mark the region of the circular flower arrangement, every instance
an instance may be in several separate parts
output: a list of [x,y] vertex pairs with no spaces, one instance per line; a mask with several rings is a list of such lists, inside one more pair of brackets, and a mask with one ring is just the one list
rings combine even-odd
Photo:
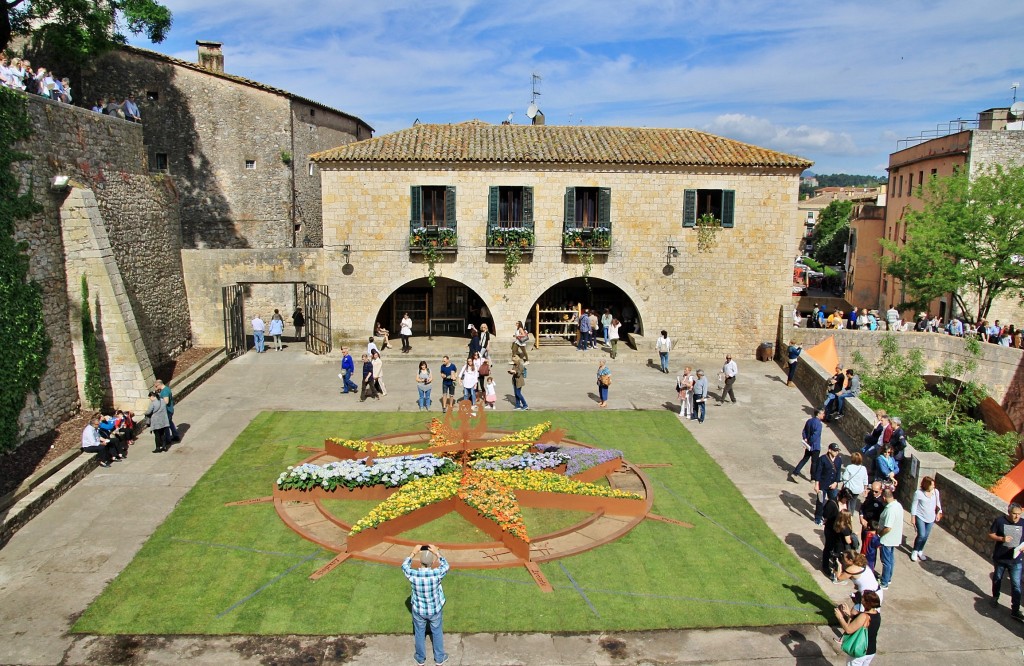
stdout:
[[[401,533],[455,511],[488,535],[493,543],[444,544],[446,557],[454,567],[500,567],[553,559],[590,549],[621,536],[646,517],[652,500],[645,475],[624,460],[621,450],[595,448],[567,440],[547,422],[513,433],[488,431],[484,414],[474,420],[464,402],[458,430],[451,425],[452,413],[431,422],[427,432],[396,434],[376,441],[327,439],[324,451],[281,473],[276,482],[273,498],[279,514],[288,525],[304,537],[337,552],[364,559],[400,563],[412,542],[401,539]],[[547,535],[529,535],[522,513],[521,507],[586,511],[591,516],[572,527]],[[332,514],[322,500],[342,499],[378,500],[377,505],[353,523],[346,523]],[[588,535],[584,541],[576,534],[585,529]],[[594,482],[607,478],[607,485]]]

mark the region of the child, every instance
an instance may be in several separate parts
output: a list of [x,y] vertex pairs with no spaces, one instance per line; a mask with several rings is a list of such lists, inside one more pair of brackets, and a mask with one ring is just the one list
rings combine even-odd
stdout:
[[487,375],[485,383],[485,408],[495,410],[496,402],[496,387],[493,376]]

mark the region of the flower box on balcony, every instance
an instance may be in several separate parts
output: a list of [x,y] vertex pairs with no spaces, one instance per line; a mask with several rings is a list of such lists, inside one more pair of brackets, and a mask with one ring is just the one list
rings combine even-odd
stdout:
[[609,254],[611,245],[611,235],[610,228],[604,227],[596,227],[592,228],[569,228],[564,230],[562,242],[563,252],[567,254],[577,254],[589,252],[593,254]]
[[410,229],[409,244],[410,253],[423,253],[429,250],[438,253],[457,253],[458,238],[456,229],[444,227],[418,227]]
[[521,254],[532,254],[535,246],[535,235],[532,228],[522,227],[504,228],[492,227],[487,230],[486,251],[493,254],[505,254],[510,246],[517,248]]

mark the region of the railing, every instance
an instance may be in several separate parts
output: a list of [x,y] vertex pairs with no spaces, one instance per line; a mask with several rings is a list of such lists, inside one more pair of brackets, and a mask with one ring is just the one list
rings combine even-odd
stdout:
[[578,253],[582,251],[589,251],[596,254],[607,254],[611,247],[611,224],[609,222],[595,227],[578,227],[573,223],[565,223],[563,230],[562,245],[564,253]]
[[429,248],[439,252],[456,252],[458,243],[457,226],[455,221],[446,222],[446,226],[423,226],[420,221],[410,221],[409,246],[411,252],[422,252]]
[[489,222],[486,237],[486,248],[488,252],[505,252],[510,246],[517,247],[521,253],[532,253],[536,243],[534,228],[534,222]]

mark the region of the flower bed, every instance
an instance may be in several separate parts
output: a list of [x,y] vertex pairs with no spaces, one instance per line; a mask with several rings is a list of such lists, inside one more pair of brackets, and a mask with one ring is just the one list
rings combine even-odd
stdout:
[[567,458],[566,476],[574,477],[590,469],[617,459],[621,460],[623,456],[622,451],[614,449],[595,449],[579,447],[540,444],[536,448],[542,452],[559,453]]
[[640,495],[607,487],[575,480],[567,477],[546,472],[528,471],[493,471],[486,474],[512,489],[551,493],[568,494],[590,497],[604,497],[637,500],[643,499]]
[[376,442],[361,440],[352,440],[337,438],[330,438],[325,441],[325,451],[337,457],[347,459],[358,459],[367,457],[359,454],[367,454],[371,457],[377,457],[384,458],[416,453],[422,450],[423,445],[388,445]]
[[501,459],[480,459],[471,464],[475,470],[531,470],[535,471],[548,470],[553,470],[565,465],[568,459],[565,455],[557,452],[539,453],[527,452]]
[[523,444],[512,446],[485,447],[472,452],[471,456],[472,460],[491,459],[501,459],[526,453],[540,437],[551,429],[551,422],[547,421],[536,425],[498,438],[496,442],[523,442]]
[[282,490],[311,490],[315,488],[332,491],[338,488],[355,488],[382,485],[388,487],[398,487],[417,479],[426,478],[455,472],[457,467],[451,459],[430,455],[419,455],[375,459],[369,466],[362,460],[343,460],[322,465],[308,463],[295,467],[290,467],[278,477],[277,487]]
[[482,516],[498,524],[502,531],[510,534],[525,542],[529,541],[526,529],[518,503],[514,494],[490,473],[481,473],[468,469],[464,471],[458,493],[459,498],[467,505],[473,508]]
[[452,497],[459,491],[460,474],[455,473],[414,480],[408,483],[374,508],[351,527],[350,535],[354,535],[364,530],[376,527],[429,505]]

